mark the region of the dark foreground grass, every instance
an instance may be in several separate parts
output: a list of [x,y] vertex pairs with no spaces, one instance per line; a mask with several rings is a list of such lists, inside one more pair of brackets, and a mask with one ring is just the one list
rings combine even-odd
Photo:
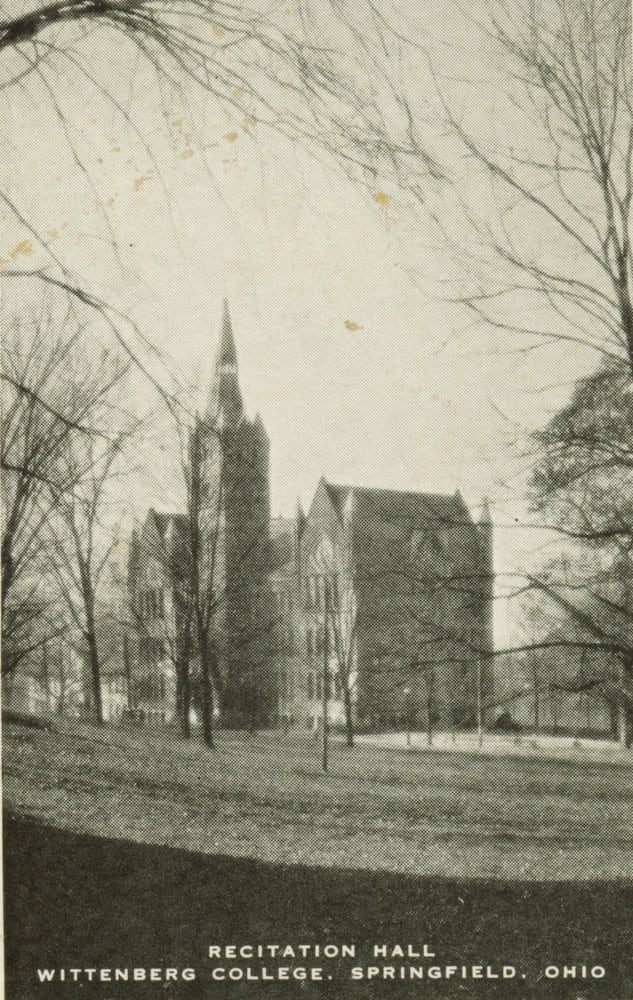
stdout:
[[[272,864],[220,854],[215,856],[72,833],[7,816],[5,824],[7,1000],[65,1000],[69,997],[105,1000],[157,1000],[162,996],[185,1000],[202,997],[218,1000],[296,1000],[429,997],[435,1000],[463,997],[569,1000],[629,1000],[633,995],[633,887],[608,883],[527,884],[461,879],[416,878],[390,873]],[[207,959],[209,944],[332,943],[356,944],[358,959],[307,962],[324,968],[325,982],[213,982],[211,967],[229,965]],[[423,964],[515,965],[517,977],[505,983],[493,980],[351,981],[351,967],[371,965],[374,943],[429,944],[438,959]],[[79,985],[38,983],[37,968],[156,968],[193,966],[196,980],[176,983],[88,983],[84,974]],[[546,979],[543,970],[550,964],[605,967],[604,980]],[[263,962],[239,962],[258,971]]]
[[525,880],[627,879],[633,877],[633,768],[630,763],[598,763],[421,752],[362,746],[349,750],[340,744],[332,747],[330,774],[320,774],[318,745],[308,737],[220,732],[216,751],[157,734],[64,723],[58,732],[46,732],[8,724],[4,734],[4,801],[16,814],[71,831],[282,864],[347,867],[405,873],[428,877],[491,878]]

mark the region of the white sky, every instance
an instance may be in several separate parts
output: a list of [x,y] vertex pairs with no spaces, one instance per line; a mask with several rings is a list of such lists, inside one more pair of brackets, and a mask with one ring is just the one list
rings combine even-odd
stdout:
[[[515,342],[500,344],[469,328],[469,318],[441,300],[448,265],[422,207],[379,183],[362,186],[347,179],[333,162],[315,158],[292,142],[245,124],[248,115],[222,110],[212,100],[162,101],[140,68],[133,82],[135,118],[149,137],[153,160],[137,136],[68,67],[57,81],[56,99],[69,117],[68,134],[88,169],[89,181],[77,167],[50,103],[38,99],[43,83],[33,78],[22,92],[13,87],[5,125],[4,188],[47,238],[53,251],[123,313],[131,315],[145,335],[176,362],[184,378],[206,391],[218,334],[223,295],[229,298],[238,351],[243,392],[248,413],[260,412],[270,435],[273,512],[292,513],[297,496],[307,505],[321,473],[334,481],[426,491],[453,491],[459,486],[473,507],[486,495],[497,500],[497,519],[508,526],[524,519],[518,472],[523,465],[513,446],[523,427],[541,424],[588,362],[572,348],[523,355]],[[180,489],[167,462],[152,454],[150,484],[132,493],[133,506],[178,504]],[[38,247],[10,256],[29,235],[4,212],[0,257],[16,266],[33,267],[46,259]],[[497,564],[511,569],[534,544],[534,534],[508,528],[497,531]],[[129,68],[129,53],[108,52],[112,75]],[[445,7],[430,26],[436,34],[452,32]],[[485,57],[472,50],[469,73],[483,72]],[[115,91],[125,103],[130,96],[127,81]],[[116,239],[118,259],[112,254],[111,239]],[[95,51],[102,58],[104,34]],[[388,204],[374,195],[385,190]]]

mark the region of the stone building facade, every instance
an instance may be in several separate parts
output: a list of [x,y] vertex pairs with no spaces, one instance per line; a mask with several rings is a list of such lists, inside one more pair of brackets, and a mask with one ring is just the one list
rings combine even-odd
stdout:
[[135,533],[130,561],[129,588],[136,635],[134,663],[136,686],[144,695],[135,697],[135,705],[147,715],[171,720],[175,713],[178,670],[186,659],[192,678],[196,678],[196,611],[189,588],[193,563],[200,582],[202,614],[207,618],[217,660],[215,701],[224,722],[238,724],[270,714],[271,684],[267,672],[270,656],[270,635],[273,625],[272,597],[268,581],[270,559],[269,440],[259,414],[252,421],[245,415],[239,380],[236,349],[228,307],[225,302],[221,331],[205,413],[196,419],[189,438],[187,477],[188,513],[159,513],[152,509]]
[[492,700],[492,669],[484,654],[492,650],[492,530],[487,509],[476,525],[461,495],[438,495],[336,485],[321,479],[307,515],[298,509],[292,532],[289,560],[272,577],[283,633],[292,638],[283,659],[279,714],[299,723],[317,727],[323,718],[323,678],[328,676],[328,718],[343,726],[349,713],[355,725],[373,729],[399,724],[432,725],[461,728],[475,723],[480,699],[483,707]]
[[[318,728],[323,718],[325,677],[329,720],[344,725],[347,716],[366,728],[432,719],[436,725],[467,726],[475,720],[478,700],[489,701],[491,679],[484,659],[492,644],[492,530],[487,510],[476,524],[460,494],[443,495],[341,486],[321,479],[307,514],[299,506],[293,518],[270,517],[269,482],[269,442],[261,418],[247,419],[240,389],[236,347],[226,305],[206,410],[191,433],[189,494],[196,499],[200,546],[217,603],[214,631],[220,653],[222,690],[217,692],[223,718],[230,724],[257,715],[259,721]],[[186,578],[191,516],[150,512],[134,540],[130,584],[140,635],[135,668],[153,694],[146,707],[161,705],[165,719],[173,715],[174,683],[183,610],[177,595]]]

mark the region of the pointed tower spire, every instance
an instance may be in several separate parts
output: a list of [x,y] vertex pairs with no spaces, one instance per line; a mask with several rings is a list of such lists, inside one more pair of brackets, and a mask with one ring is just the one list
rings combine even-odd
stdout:
[[222,324],[219,343],[216,355],[212,380],[205,417],[206,421],[216,426],[237,426],[243,415],[243,405],[239,383],[237,356],[228,303],[225,298],[223,308]]
[[216,362],[216,367],[220,365],[233,365],[237,367],[237,355],[229,309],[228,300],[225,298],[223,302],[223,309],[222,324],[220,340]]

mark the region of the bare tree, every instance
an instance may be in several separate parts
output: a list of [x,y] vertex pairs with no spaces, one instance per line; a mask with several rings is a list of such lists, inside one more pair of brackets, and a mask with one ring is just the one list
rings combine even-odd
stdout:
[[[103,104],[104,110],[141,143],[158,176],[161,170],[150,141],[157,122],[150,124],[133,91],[139,64],[150,76],[165,105],[180,99],[202,101],[209,97],[242,121],[281,133],[357,175],[376,177],[379,167],[394,173],[402,150],[432,170],[435,165],[420,144],[407,141],[404,109],[400,110],[402,140],[394,149],[385,140],[385,117],[378,105],[378,90],[389,83],[386,74],[376,75],[386,24],[370,0],[359,2],[351,23],[336,0],[305,0],[288,12],[257,0],[232,2],[210,0],[118,0],[29,0],[17,14],[0,19],[0,87],[6,100],[19,92],[28,94],[57,129],[67,148],[78,186],[85,186],[98,201],[105,226],[105,237],[117,254],[122,249],[99,191],[100,182],[76,132],[67,94],[60,94],[59,78],[73,79]],[[128,322],[115,301],[107,301],[86,274],[78,274],[39,225],[25,196],[7,183],[0,193],[6,211],[22,235],[20,246],[36,247],[45,264],[28,270],[11,261],[4,271],[7,276],[27,274],[59,286],[106,317],[117,340],[143,365],[152,345]],[[129,98],[113,84],[109,54],[115,46],[129,70]],[[355,45],[361,24],[363,45]]]
[[633,196],[633,26],[630,1],[497,0],[487,5],[477,26],[482,45],[493,60],[496,55],[494,107],[503,129],[477,128],[469,111],[456,111],[455,89],[435,68],[432,73],[443,116],[453,141],[483,185],[484,194],[475,199],[462,167],[447,169],[453,181],[453,212],[435,216],[458,264],[462,287],[457,299],[476,319],[482,330],[525,337],[527,346],[558,344],[591,349],[599,359],[593,374],[576,382],[569,402],[532,441],[534,469],[531,487],[532,506],[569,546],[593,552],[602,564],[598,573],[581,557],[576,559],[575,595],[561,575],[534,574],[520,585],[538,593],[560,621],[527,656],[547,648],[564,650],[584,663],[594,653],[602,664],[588,680],[584,666],[567,687],[600,692],[625,715],[630,709],[629,596],[604,583],[631,550],[631,419],[629,398],[633,368],[633,266],[631,254],[631,204]]
[[[106,522],[110,507],[108,490],[124,455],[124,444],[129,441],[131,429],[115,432],[104,440],[84,439],[60,454],[60,464],[65,480],[73,483],[72,489],[60,492],[56,498],[55,513],[48,521],[47,561],[73,624],[82,637],[85,646],[95,718],[100,726],[104,720],[102,702],[102,652],[100,648],[105,639],[105,634],[112,631],[114,623],[103,614],[99,598],[116,540],[111,527]],[[108,386],[108,398],[104,399],[100,414],[103,426],[107,426],[106,414],[114,400],[115,392],[121,392],[128,369],[120,360],[106,355],[99,359],[98,376],[102,386]],[[95,378],[89,365],[81,368],[75,375]]]
[[176,429],[180,447],[180,466],[186,497],[186,513],[174,515],[149,515],[176,526],[168,538],[163,529],[153,533],[154,541],[144,532],[134,539],[130,575],[131,623],[138,636],[159,637],[154,616],[149,621],[140,601],[146,567],[160,568],[161,585],[169,591],[169,613],[161,613],[160,642],[175,670],[177,711],[183,736],[189,736],[189,717],[194,695],[201,714],[203,742],[214,747],[214,721],[216,714],[226,722],[232,716],[248,717],[251,725],[265,716],[269,707],[264,678],[268,671],[273,632],[277,621],[271,594],[264,582],[265,559],[268,553],[268,522],[249,531],[242,523],[234,499],[227,500],[230,478],[225,467],[231,446],[227,429],[197,417],[192,427],[178,420]]
[[[489,82],[490,108],[505,126],[488,137],[486,128],[477,129],[468,113],[457,113],[448,81],[435,71],[436,92],[449,131],[466,161],[486,184],[486,196],[471,197],[466,188],[468,174],[449,168],[457,198],[442,227],[462,269],[464,289],[458,300],[487,328],[519,333],[543,344],[558,340],[581,344],[633,367],[633,278],[630,241],[633,141],[631,0],[512,0],[495,0],[487,6],[478,25],[481,44],[496,66],[496,76]],[[479,84],[478,115],[486,85]],[[459,218],[455,228],[446,220]]]
[[[566,541],[563,559],[540,574],[540,591],[569,624],[569,644],[579,637],[605,638],[605,655],[593,671],[594,691],[600,690],[615,708],[621,739],[626,742],[632,703],[629,653],[615,654],[620,664],[615,670],[610,642],[618,639],[624,650],[628,649],[633,606],[629,567],[633,548],[633,499],[630,482],[633,454],[631,450],[632,414],[629,373],[612,361],[578,383],[569,403],[556,414],[542,431],[535,435],[535,465],[530,483],[533,509],[553,523]],[[587,678],[583,676],[579,682],[584,687]]]
[[223,680],[220,670],[218,643],[218,561],[221,556],[221,540],[220,535],[223,501],[223,466],[219,470],[211,496],[203,477],[203,462],[201,428],[196,426],[191,436],[188,475],[188,512],[190,583],[200,665],[202,726],[204,743],[213,748],[214,685],[219,693],[222,689]]
[[325,579],[329,594],[328,608],[333,638],[333,648],[344,704],[346,741],[350,748],[354,745],[353,700],[357,677],[356,669],[357,661],[356,639],[357,621],[357,606],[354,582],[343,573]]
[[57,315],[49,300],[33,315],[26,314],[7,326],[2,345],[3,369],[2,373],[3,433],[1,449],[3,525],[2,542],[2,607],[4,647],[3,674],[15,668],[25,650],[32,651],[60,630],[49,620],[45,610],[51,599],[45,588],[44,535],[50,522],[90,468],[92,449],[104,440],[103,405],[113,382],[99,367],[85,371],[82,380],[72,378],[85,332],[68,313]]
[[[158,632],[161,644],[174,670],[176,685],[175,693],[176,715],[182,737],[189,740],[191,733],[191,720],[193,671],[197,653],[195,637],[194,614],[188,521],[186,515],[176,515],[173,531],[165,538],[161,533],[152,545],[140,537],[136,529],[132,534],[128,564],[127,597],[128,618],[126,625],[129,633],[126,660],[128,676],[129,708],[136,708],[135,687],[138,679],[132,677],[130,639],[134,637],[139,645],[155,640]],[[159,622],[153,617],[149,617],[143,598],[144,587],[143,564],[148,558],[160,566],[162,582],[170,595],[167,603],[163,598]]]

